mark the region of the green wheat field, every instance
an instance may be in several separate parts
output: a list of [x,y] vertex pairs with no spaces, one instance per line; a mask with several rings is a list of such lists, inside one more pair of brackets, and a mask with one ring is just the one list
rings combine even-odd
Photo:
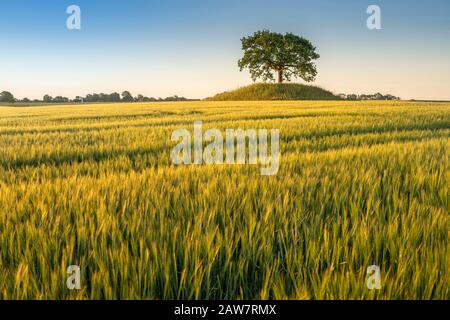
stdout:
[[[39,107],[0,107],[0,299],[450,299],[450,202],[449,191],[450,103],[402,102],[291,101],[287,102],[198,102],[109,104]],[[195,120],[202,120],[204,128],[280,129],[281,160],[278,175],[261,177],[259,165],[173,165],[169,155],[176,142],[171,142],[171,132],[180,128],[191,130]],[[382,290],[368,290],[366,268],[373,264],[381,267]],[[81,266],[81,290],[69,290],[66,286],[68,265]]]

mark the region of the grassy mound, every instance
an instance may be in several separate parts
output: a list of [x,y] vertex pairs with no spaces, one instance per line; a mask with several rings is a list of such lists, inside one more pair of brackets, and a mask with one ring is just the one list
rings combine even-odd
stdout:
[[273,100],[335,100],[339,98],[332,93],[319,87],[300,84],[287,83],[285,84],[275,84],[259,83],[240,88],[235,90],[221,93],[206,99],[212,101],[239,101],[246,100],[250,101]]

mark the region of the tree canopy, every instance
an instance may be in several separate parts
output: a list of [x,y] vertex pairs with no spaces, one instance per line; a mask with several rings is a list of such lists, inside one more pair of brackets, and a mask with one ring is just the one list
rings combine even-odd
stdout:
[[245,68],[249,69],[252,78],[255,82],[260,77],[263,81],[274,80],[274,73],[278,74],[278,82],[290,81],[292,77],[296,77],[301,78],[307,82],[314,81],[317,74],[316,66],[314,61],[320,57],[316,52],[316,48],[309,41],[304,38],[291,33],[281,34],[265,30],[256,32],[252,36],[241,38],[244,55],[238,62],[241,71]]
[[16,103],[14,102],[22,103],[57,103],[61,104],[68,103],[79,103],[124,102],[154,102],[177,101],[185,101],[192,100],[184,97],[175,95],[164,98],[158,97],[160,98],[149,97],[139,94],[135,97],[128,91],[124,91],[122,95],[116,92],[110,94],[98,93],[87,94],[85,97],[81,96],[77,96],[72,99],[62,96],[53,97],[46,93],[41,100],[37,99],[31,100],[27,98],[20,99],[16,99],[13,94],[8,91],[2,91],[0,94],[0,103]]
[[0,93],[0,102],[4,102],[11,103],[15,102],[15,100],[14,95],[7,91],[4,91]]
[[129,91],[124,91],[122,94],[122,101],[129,102],[133,101],[134,100],[133,97]]

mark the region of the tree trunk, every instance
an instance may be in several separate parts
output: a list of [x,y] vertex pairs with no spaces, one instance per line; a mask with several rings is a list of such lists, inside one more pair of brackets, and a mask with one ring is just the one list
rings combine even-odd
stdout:
[[283,83],[283,69],[279,69],[278,72],[278,83]]

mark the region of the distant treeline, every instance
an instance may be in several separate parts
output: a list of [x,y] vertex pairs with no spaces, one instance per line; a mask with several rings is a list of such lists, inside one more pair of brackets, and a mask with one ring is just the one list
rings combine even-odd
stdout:
[[109,94],[102,93],[96,94],[98,93],[89,94],[84,97],[80,96],[75,97],[74,99],[70,99],[66,97],[60,96],[53,97],[49,95],[45,95],[42,100],[37,99],[31,100],[27,98],[21,99],[16,99],[11,93],[7,91],[0,92],[0,102],[9,103],[13,103],[17,102],[22,103],[78,103],[111,102],[153,102],[176,101],[189,101],[189,99],[175,95],[170,97],[162,98],[147,97],[140,94],[133,98],[132,94],[128,91],[125,91],[120,94],[116,92]]
[[342,99],[349,100],[401,100],[401,98],[389,94],[385,95],[384,95],[380,93],[375,93],[377,94],[363,94],[359,95],[355,94],[341,94],[337,95]]

